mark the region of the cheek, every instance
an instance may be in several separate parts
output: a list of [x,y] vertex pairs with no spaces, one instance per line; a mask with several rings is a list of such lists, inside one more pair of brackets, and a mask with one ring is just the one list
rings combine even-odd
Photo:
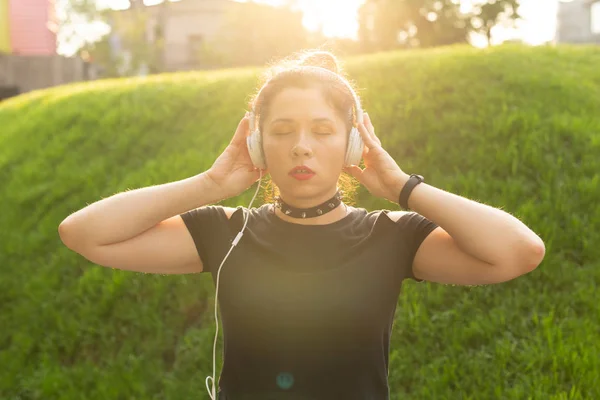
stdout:
[[345,154],[347,143],[347,138],[345,137],[341,137],[336,143],[336,154],[340,154],[343,158],[345,155]]
[[274,143],[270,142],[264,143],[263,141],[263,149],[265,156],[267,159],[280,158],[282,157],[282,146],[280,145],[275,145]]

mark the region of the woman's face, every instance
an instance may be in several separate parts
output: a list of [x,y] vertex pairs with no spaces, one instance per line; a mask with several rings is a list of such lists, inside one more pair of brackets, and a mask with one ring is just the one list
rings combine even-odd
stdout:
[[[334,195],[337,189],[337,183],[344,163],[347,134],[344,122],[322,96],[319,88],[288,88],[279,93],[272,101],[268,115],[262,125],[263,145],[268,170],[274,183],[278,186],[283,200],[292,206],[306,208],[311,207],[326,201]],[[308,166],[315,174],[308,180],[298,180],[289,172],[295,167],[300,165]]]

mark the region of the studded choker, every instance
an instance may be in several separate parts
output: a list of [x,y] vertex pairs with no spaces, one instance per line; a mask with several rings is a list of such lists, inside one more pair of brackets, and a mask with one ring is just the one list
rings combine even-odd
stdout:
[[308,208],[299,208],[293,207],[284,202],[279,196],[275,196],[275,206],[280,209],[286,215],[296,218],[311,218],[323,215],[335,209],[341,202],[341,196],[344,191],[338,190],[334,196],[330,199],[314,207]]

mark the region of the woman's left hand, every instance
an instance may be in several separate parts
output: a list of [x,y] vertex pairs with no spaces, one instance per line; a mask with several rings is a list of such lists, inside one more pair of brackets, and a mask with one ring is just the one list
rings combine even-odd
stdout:
[[380,139],[375,134],[374,128],[367,113],[364,113],[364,123],[359,123],[358,128],[365,146],[362,156],[365,166],[364,170],[355,165],[348,167],[344,167],[343,170],[351,175],[367,188],[367,189],[373,196],[385,198],[398,204],[400,192],[409,177],[397,164],[393,158],[382,148]]

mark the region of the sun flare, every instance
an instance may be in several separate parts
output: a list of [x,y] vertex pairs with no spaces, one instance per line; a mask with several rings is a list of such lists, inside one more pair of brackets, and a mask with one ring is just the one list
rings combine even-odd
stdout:
[[[302,11],[304,15],[303,23],[307,29],[314,31],[318,30],[322,30],[325,35],[331,37],[350,37],[356,39],[358,29],[357,10],[364,0],[301,0],[296,2],[296,7]],[[254,0],[255,2],[277,6],[286,2],[281,0]],[[235,0],[238,1],[246,1],[244,0]]]
[[[357,13],[360,6],[366,0],[251,0],[255,2],[275,6],[290,5],[304,13],[303,24],[308,30],[314,31],[321,30],[326,37],[344,37],[357,39],[358,27]],[[556,20],[558,0],[521,0],[519,10],[524,20],[517,22],[515,29],[498,26],[492,29],[492,44],[496,45],[510,39],[520,39],[529,44],[537,45],[554,39],[556,30]],[[129,5],[129,0],[93,0],[100,6],[109,6],[114,9],[126,9]],[[470,43],[477,47],[487,47],[487,40],[483,34],[470,34]],[[461,12],[468,12],[475,3],[480,3],[485,0],[461,0]],[[146,5],[158,4],[164,0],[143,0]],[[57,4],[69,0],[55,0]],[[250,0],[232,0],[240,2],[246,2]],[[181,0],[168,0],[172,1],[183,1]]]

